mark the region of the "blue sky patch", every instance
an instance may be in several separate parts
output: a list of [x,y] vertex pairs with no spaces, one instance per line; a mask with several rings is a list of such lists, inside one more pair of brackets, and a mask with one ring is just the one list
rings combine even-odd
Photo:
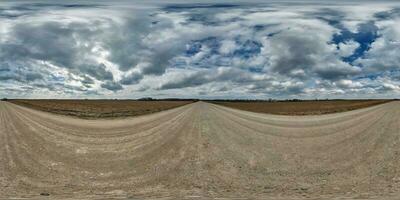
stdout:
[[247,39],[244,43],[240,44],[240,48],[234,51],[233,55],[239,57],[243,58],[248,59],[255,55],[259,54],[261,51],[262,44],[259,43],[259,42],[248,40]]
[[379,37],[378,31],[378,27],[373,23],[375,22],[367,22],[369,23],[364,23],[359,25],[358,30],[356,33],[352,32],[346,28],[342,28],[341,32],[339,34],[335,34],[333,37],[332,42],[336,44],[343,43],[353,40],[359,43],[360,45],[354,52],[352,55],[343,58],[343,61],[350,63],[351,63],[355,60],[361,57],[370,49],[370,45]]

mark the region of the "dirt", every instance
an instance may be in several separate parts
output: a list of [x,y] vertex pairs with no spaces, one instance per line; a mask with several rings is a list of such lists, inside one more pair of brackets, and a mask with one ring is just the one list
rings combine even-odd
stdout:
[[89,119],[108,118],[129,117],[147,114],[169,109],[192,103],[194,101],[149,101],[127,100],[51,100],[35,100],[22,99],[18,100],[9,100],[10,102],[27,107],[58,114],[67,115],[76,117]]
[[317,101],[310,100],[306,101],[291,102],[289,101],[273,102],[238,102],[216,101],[210,102],[216,104],[238,109],[255,112],[264,113],[276,114],[283,115],[315,115],[332,113],[348,111],[358,109],[389,102],[391,100],[330,100],[322,101],[324,100]]
[[400,199],[400,102],[391,102],[353,111],[315,116],[288,116],[254,113],[203,102],[199,102],[152,114],[129,118],[108,120],[104,119],[90,120],[80,119],[38,111],[6,102],[0,102],[0,198],[73,199],[215,199],[220,198],[233,199],[237,198],[250,199]]

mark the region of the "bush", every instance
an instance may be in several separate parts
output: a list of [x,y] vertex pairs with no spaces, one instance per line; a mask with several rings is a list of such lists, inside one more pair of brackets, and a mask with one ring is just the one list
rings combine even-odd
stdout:
[[5,98],[2,98],[2,101],[7,101],[9,99]]

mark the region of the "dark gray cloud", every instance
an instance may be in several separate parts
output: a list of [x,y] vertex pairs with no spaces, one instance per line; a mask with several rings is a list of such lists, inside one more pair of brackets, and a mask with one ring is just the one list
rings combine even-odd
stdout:
[[[204,70],[193,73],[187,74],[183,74],[179,77],[175,79],[171,79],[161,85],[158,89],[164,90],[171,89],[176,89],[190,87],[194,87],[203,85],[211,83],[218,83],[218,84],[226,82],[233,86],[236,85],[248,84],[257,82],[261,82],[268,81],[268,78],[262,77],[257,77],[257,75],[250,72],[232,68],[225,67],[221,67],[213,70]],[[218,91],[224,91],[228,90],[226,86],[224,89]]]
[[98,80],[113,80],[113,74],[109,71],[106,70],[106,66],[104,64],[100,64],[98,65],[90,65],[84,66],[86,65],[81,65],[79,69],[78,68],[79,72],[89,75],[96,78]]
[[[163,74],[166,68],[170,65],[169,62],[173,57],[177,55],[185,48],[184,45],[179,45],[181,41],[166,41],[167,43],[161,43],[158,45],[152,45],[150,41],[145,41],[147,36],[172,27],[172,22],[168,19],[157,19],[160,20],[157,24],[150,23],[153,19],[149,16],[149,12],[145,14],[129,18],[124,22],[123,26],[114,27],[110,32],[112,35],[107,36],[107,38],[103,38],[105,47],[112,50],[108,58],[114,63],[118,64],[120,70],[125,71],[135,68],[139,68],[142,74],[159,75]],[[163,38],[154,38],[155,41]],[[176,42],[178,45],[174,45]]]
[[309,70],[318,63],[314,56],[319,54],[325,51],[324,46],[326,46],[319,41],[308,35],[299,35],[295,32],[287,34],[280,34],[274,37],[271,41],[269,48],[273,49],[273,51],[277,51],[276,59],[272,60],[271,70],[286,75],[290,75],[293,71],[301,69],[302,70]]
[[289,77],[298,78],[303,80],[308,79],[312,76],[330,80],[335,80],[356,75],[361,71],[358,68],[344,62],[338,57],[334,56],[335,52],[334,48],[321,38],[317,38],[319,33],[311,33],[307,31],[303,32],[289,31],[277,35],[271,38],[269,44],[271,60],[270,61],[272,71]]
[[106,82],[102,84],[101,83],[101,87],[115,92],[116,91],[122,90],[123,88],[120,84],[112,81],[108,81]]
[[397,6],[397,7],[390,9],[390,10],[378,12],[374,14],[374,18],[375,17],[382,20],[391,20],[391,19],[400,17],[400,6]]
[[82,84],[83,84],[88,87],[92,84],[94,84],[94,80],[91,78],[87,76],[84,76],[82,82],[81,80]]
[[[0,61],[5,60],[10,61],[15,60],[28,62],[33,60],[49,62],[54,65],[65,68],[77,74],[87,74],[99,80],[113,80],[113,74],[106,70],[104,64],[100,63],[96,63],[96,61],[87,57],[87,54],[92,50],[90,35],[94,34],[86,24],[72,23],[66,25],[56,22],[46,22],[39,25],[37,25],[26,23],[17,24],[13,27],[9,36],[12,37],[10,40],[0,45]],[[82,42],[87,42],[88,45],[78,44]]]
[[[87,24],[79,23],[72,23],[64,24],[57,22],[46,22],[38,24],[22,23],[15,24],[11,30],[10,39],[0,45],[0,64],[9,62],[18,61],[20,65],[24,65],[24,70],[33,70],[39,67],[37,62],[45,62],[67,70],[71,73],[85,77],[81,82],[83,86],[89,87],[94,83],[92,78],[101,81],[114,81],[113,74],[105,68],[107,67],[103,63],[99,63],[91,53],[94,44],[91,36],[96,35],[94,31],[89,28]],[[20,70],[0,76],[3,80],[7,79],[22,82],[28,82],[43,79],[43,76],[37,72],[26,73]],[[65,85],[66,89],[81,91],[78,87],[68,88],[68,85]],[[54,87],[45,86],[54,91]]]
[[25,78],[28,82],[31,81],[42,79],[43,79],[43,76],[39,73],[27,73],[25,77]]
[[207,72],[201,71],[203,72],[199,72],[188,75],[183,75],[177,80],[171,80],[161,85],[160,89],[173,89],[190,87],[202,85],[210,82],[211,81],[216,79],[218,77],[209,74],[209,72]]
[[18,24],[14,26],[10,35],[14,38],[1,45],[0,53],[2,59],[12,59],[16,60],[27,59],[34,59],[53,62],[55,64],[68,68],[73,66],[73,62],[77,56],[74,48],[76,48],[72,35],[74,31],[72,27],[64,27],[60,24],[56,22],[48,22],[41,25],[22,24]]
[[231,8],[238,7],[241,5],[235,4],[227,4],[223,3],[215,4],[194,3],[192,4],[176,4],[168,5],[164,8],[167,10],[175,11],[180,10],[186,11],[192,9],[205,9],[222,8]]
[[143,77],[143,75],[138,73],[132,73],[128,75],[123,77],[120,82],[120,83],[124,85],[128,85],[137,84]]
[[115,24],[112,25],[112,29],[110,30],[110,34],[105,36],[104,40],[104,44],[107,49],[111,49],[109,57],[109,60],[117,64],[122,71],[126,71],[135,67],[140,61],[140,59],[145,55],[140,55],[140,51],[141,52],[148,47],[142,44],[142,38],[146,36],[149,32],[149,25],[147,20],[135,19],[129,18],[125,21],[123,26],[119,26]]
[[63,2],[51,3],[40,2],[36,3],[28,3],[22,2],[17,4],[13,4],[8,2],[9,3],[3,3],[0,7],[0,18],[12,19],[16,19],[20,17],[24,17],[26,16],[33,15],[39,12],[44,12],[53,10],[76,9],[87,9],[104,7],[106,5],[94,4],[95,3],[89,4],[84,4]]
[[27,69],[26,67],[22,66],[11,66],[7,63],[3,63],[0,67],[0,80],[6,81],[7,80],[12,81],[16,81],[26,83],[33,82],[37,80],[41,80],[44,79],[42,72],[40,70],[36,71],[32,71],[31,69]]

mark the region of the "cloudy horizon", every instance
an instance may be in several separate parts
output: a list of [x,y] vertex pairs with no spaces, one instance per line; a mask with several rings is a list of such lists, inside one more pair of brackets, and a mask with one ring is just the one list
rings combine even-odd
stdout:
[[121,1],[117,3],[107,3],[103,1],[77,1],[65,3],[50,1],[25,1],[17,3],[7,2],[0,3],[0,97],[15,98],[138,98],[142,97],[165,98],[214,98],[275,99],[298,98],[304,99],[327,98],[400,98],[400,4],[392,1],[380,2],[363,2],[355,1],[346,3],[338,1],[301,1],[260,3],[254,0],[250,3],[236,2],[232,3],[178,2],[166,4],[155,1],[145,3],[140,1]]

